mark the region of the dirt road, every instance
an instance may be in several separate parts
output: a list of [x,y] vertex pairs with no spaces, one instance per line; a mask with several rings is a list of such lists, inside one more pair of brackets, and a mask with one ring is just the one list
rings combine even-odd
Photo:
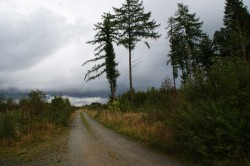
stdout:
[[[73,166],[120,166],[127,165],[134,166],[132,165],[141,166],[150,166],[157,165],[174,166],[179,164],[171,160],[164,156],[151,151],[142,146],[135,143],[123,137],[102,126],[91,118],[86,113],[82,113],[78,112],[76,117],[73,123],[71,132],[69,138],[69,142],[68,146],[69,150],[69,163]],[[84,125],[82,122],[80,113],[85,120]]]
[[[0,166],[42,166],[46,165],[51,166],[153,166],[157,165],[164,166],[176,166],[181,165],[176,162],[169,159],[167,157],[149,150],[146,148],[117,134],[110,130],[104,127],[95,121],[85,113],[77,112],[72,124],[70,131],[64,134],[58,139],[53,142],[53,148],[51,149],[46,148],[36,149],[40,153],[36,157],[32,157],[32,159],[27,161],[23,161],[15,158],[11,159],[2,159],[0,155]],[[82,122],[81,115],[84,120]]]

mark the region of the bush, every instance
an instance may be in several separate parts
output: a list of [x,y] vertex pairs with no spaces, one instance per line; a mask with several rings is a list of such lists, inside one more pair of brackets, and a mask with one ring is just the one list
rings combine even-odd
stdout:
[[70,118],[71,112],[72,114],[73,109],[70,103],[68,98],[65,99],[65,98],[58,96],[60,97],[55,96],[52,100],[51,103],[50,118],[51,122],[55,123],[55,124],[63,126],[67,126]]
[[249,156],[250,142],[249,144],[250,136],[250,79],[244,64],[242,61],[236,58],[231,59],[222,58],[214,60],[216,61],[207,74],[197,73],[192,83],[187,85],[183,92],[185,92],[186,104],[181,109],[175,117],[173,125],[180,145],[194,158],[210,158],[214,159],[233,158],[242,160],[247,158],[244,156]]
[[249,116],[242,115],[236,110],[232,110],[228,112],[228,110],[223,110],[220,104],[217,104],[212,101],[203,101],[195,105],[191,105],[182,110],[176,118],[175,126],[177,130],[178,140],[189,153],[191,152],[194,156],[198,156],[208,158],[221,158],[225,157],[234,158],[244,154],[248,154],[249,145],[248,141],[250,138],[247,133],[247,129]]
[[120,111],[120,104],[119,100],[115,100],[111,101],[111,99],[108,103],[108,109],[116,111]]
[[28,95],[29,107],[31,110],[33,114],[37,116],[42,114],[44,110],[43,110],[45,105],[47,102],[47,97],[45,93],[39,90],[31,90],[31,91]]
[[4,147],[6,142],[8,146],[15,146],[15,143],[20,141],[21,144],[27,142],[41,140],[48,138],[56,126],[59,130],[63,126],[67,126],[70,119],[73,108],[70,103],[69,99],[61,97],[54,97],[51,103],[48,102],[46,96],[43,92],[38,90],[34,91],[32,90],[28,95],[20,99],[18,105],[13,98],[0,98],[0,142],[1,142],[0,146],[3,145]]
[[3,138],[14,138],[19,130],[21,129],[21,116],[20,112],[8,112],[6,113],[0,113],[0,139]]
[[[133,111],[148,112],[155,112],[155,111],[159,112],[169,113],[173,112],[178,109],[181,104],[181,93],[173,88],[170,83],[168,83],[164,82],[161,88],[159,89],[153,87],[149,88],[148,88],[146,92],[140,91],[134,92],[134,104]],[[124,112],[129,111],[131,111],[130,94],[131,93],[127,92],[119,96],[120,108],[120,110]]]

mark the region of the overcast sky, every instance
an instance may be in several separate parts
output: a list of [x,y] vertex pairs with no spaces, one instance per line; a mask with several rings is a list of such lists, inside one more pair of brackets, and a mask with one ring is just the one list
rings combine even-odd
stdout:
[[[105,12],[109,12],[113,13],[112,7],[120,7],[125,0],[18,0],[0,0],[0,93],[4,93],[7,95],[13,95],[26,93],[33,89],[39,89],[51,95],[64,95],[70,97],[72,104],[79,105],[94,102],[105,102],[109,95],[109,89],[107,81],[104,76],[88,83],[84,83],[84,76],[86,72],[91,66],[81,66],[84,61],[93,58],[93,53],[95,46],[86,44],[85,42],[93,39],[95,32],[93,29],[95,23],[100,22],[101,15]],[[203,30],[207,33],[212,36],[215,31],[222,27],[222,21],[224,9],[224,0],[185,0],[181,1],[173,0],[144,0],[145,12],[152,12],[152,19],[155,19],[157,23],[162,25],[158,30],[162,37],[156,41],[149,39],[150,49],[139,43],[133,53],[133,59],[138,65],[134,68],[133,75],[134,88],[137,90],[144,90],[152,86],[159,87],[162,81],[167,75],[171,77],[171,67],[166,66],[167,56],[169,49],[169,44],[166,38],[167,19],[173,15],[177,9],[177,3],[182,2],[188,6],[191,13],[195,12],[200,19],[200,21],[204,21]],[[121,46],[115,48],[117,59],[119,63],[118,68],[121,74],[118,80],[118,93],[129,90],[128,69],[128,51]],[[250,6],[250,0],[243,0],[245,5]]]

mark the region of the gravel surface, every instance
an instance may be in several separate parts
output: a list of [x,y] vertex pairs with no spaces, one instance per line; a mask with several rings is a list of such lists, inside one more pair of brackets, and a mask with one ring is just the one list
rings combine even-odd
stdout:
[[[15,165],[26,166],[152,166],[156,165],[169,166],[177,166],[182,165],[170,159],[165,156],[152,151],[143,146],[136,143],[123,137],[104,127],[95,121],[85,113],[76,112],[77,113],[71,127],[69,134],[64,134],[59,140],[55,142],[55,146],[52,150],[40,152],[42,153],[32,161],[26,162],[17,161],[13,160],[12,162],[5,161],[0,159],[0,165],[3,166]],[[85,120],[83,124],[81,118],[81,113]]]
[[86,166],[90,165],[113,166],[122,165],[151,166],[157,165],[170,166],[176,166],[181,165],[176,162],[169,159],[167,157],[152,151],[151,151],[144,147],[119,135],[108,129],[104,127],[95,121],[85,113],[81,113],[85,116],[86,123],[88,123],[88,127],[84,126],[82,122],[81,123],[80,113],[78,113],[74,122],[73,125],[70,136],[69,145],[71,165],[81,165]]

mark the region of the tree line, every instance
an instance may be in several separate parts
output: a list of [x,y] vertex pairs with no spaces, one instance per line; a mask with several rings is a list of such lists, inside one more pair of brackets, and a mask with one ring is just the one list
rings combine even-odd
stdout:
[[214,33],[213,39],[210,39],[208,35],[201,30],[202,22],[196,17],[196,13],[190,13],[187,5],[179,3],[178,8],[174,16],[168,19],[168,36],[170,40],[170,47],[171,49],[168,55],[170,58],[169,63],[170,61],[173,68],[173,79],[175,80],[178,76],[178,71],[181,70],[181,77],[184,85],[187,82],[192,80],[194,73],[204,71],[208,71],[213,64],[216,57],[238,57],[243,60],[247,69],[250,75],[249,67],[250,45],[250,34],[249,30],[250,24],[250,15],[246,7],[241,0],[226,0],[225,7],[224,17],[223,21],[224,23],[224,27]]
[[[207,72],[214,63],[215,57],[238,57],[243,60],[250,75],[249,67],[250,45],[250,15],[246,7],[241,0],[226,0],[224,16],[224,27],[214,33],[213,40],[201,29],[203,22],[199,20],[195,13],[190,13],[187,5],[180,3],[176,4],[178,8],[174,15],[168,19],[167,36],[170,42],[170,51],[168,54],[169,59],[166,64],[172,64],[174,88],[176,89],[175,79],[179,77],[179,72],[182,81],[182,85],[191,82],[196,72]],[[116,81],[120,74],[117,68],[118,64],[115,59],[115,55],[113,43],[124,46],[129,51],[129,68],[130,96],[131,106],[134,106],[133,92],[134,94],[133,85],[131,54],[135,48],[137,43],[143,41],[149,49],[150,45],[143,39],[158,39],[161,35],[156,30],[160,25],[155,20],[151,20],[151,12],[144,12],[143,1],[137,0],[126,0],[119,9],[113,6],[114,14],[106,13],[102,14],[102,22],[95,24],[95,31],[97,32],[93,40],[86,43],[97,45],[96,49],[95,58],[85,62],[84,65],[93,62],[104,60],[87,71],[85,77],[85,81],[89,81],[105,74],[110,86],[110,97],[112,102],[116,97],[115,92],[117,88]]]
[[[189,11],[188,6],[181,3],[177,3],[177,9],[174,15],[167,20],[166,32],[166,36],[170,43],[170,50],[167,54],[168,58],[167,64],[171,64],[173,69],[172,80],[168,77],[164,79],[159,89],[155,88],[148,88],[146,92],[134,91],[132,90],[119,96],[118,100],[103,106],[110,110],[115,110],[114,115],[124,115],[125,120],[121,119],[121,124],[128,119],[127,114],[131,113],[131,103],[133,103],[133,113],[142,116],[142,121],[154,124],[161,124],[157,130],[162,137],[155,138],[153,133],[150,141],[145,143],[149,143],[157,144],[156,148],[178,156],[182,155],[187,165],[249,165],[250,153],[249,151],[250,147],[250,76],[250,15],[248,10],[241,0],[225,0],[225,5],[223,21],[224,26],[220,29],[211,37],[201,29],[203,23],[196,14]],[[126,37],[126,33],[137,42],[141,41],[145,38],[136,36],[137,34],[144,35],[144,30],[129,33],[129,29],[123,32],[123,26],[130,28],[126,21],[131,22],[139,17],[133,16],[133,19],[124,20],[123,15],[129,16],[129,14],[117,15],[116,10],[111,16],[113,31],[113,43],[120,45],[127,42],[133,43]],[[142,1],[127,0],[122,6],[129,7],[133,2],[142,8]],[[182,83],[181,88],[176,88],[175,82],[176,78],[180,78]],[[138,132],[137,135],[144,141],[144,132]],[[102,54],[105,58],[111,56],[102,49]],[[154,29],[150,32],[154,32],[159,25],[154,20]],[[100,117],[102,113],[105,117],[107,111],[97,111]],[[116,68],[115,56],[113,56],[114,68],[118,72]],[[103,66],[104,72],[108,69],[104,61]],[[145,13],[140,10],[132,9],[140,14]],[[116,119],[114,118],[114,126],[118,125]],[[125,128],[130,131],[137,128],[133,126],[131,129]],[[159,37],[159,33],[154,33],[155,36]],[[141,125],[142,124],[138,123],[138,131]],[[129,50],[130,45],[125,45]],[[128,14],[132,10],[128,8]],[[98,44],[102,40],[96,40]],[[170,134],[171,138],[165,136]],[[137,25],[135,22],[134,25],[137,29]],[[125,35],[123,38],[118,35]],[[125,25],[120,25],[123,21]],[[135,49],[135,44],[131,48]],[[133,121],[133,116],[129,120]],[[105,42],[100,43],[104,46]]]
[[7,138],[12,139],[20,139],[28,135],[32,135],[40,127],[41,131],[46,130],[49,125],[60,127],[67,126],[69,122],[72,113],[74,109],[71,105],[69,99],[64,97],[58,96],[53,97],[50,102],[47,95],[43,92],[39,90],[31,90],[28,94],[18,100],[8,97],[1,96],[0,99],[0,141]]
[[[85,80],[88,81],[96,78],[105,73],[110,85],[111,93],[111,101],[115,100],[116,80],[119,75],[116,68],[118,64],[115,61],[115,56],[113,48],[112,42],[123,46],[128,50],[129,54],[129,70],[130,92],[131,106],[133,106],[134,99],[133,98],[133,93],[132,60],[132,52],[135,48],[137,43],[145,39],[151,38],[152,39],[156,39],[161,36],[155,31],[157,27],[159,27],[155,20],[150,20],[151,12],[146,13],[143,6],[143,2],[138,0],[126,0],[121,8],[113,8],[115,14],[105,13],[102,17],[103,22],[99,23],[95,25],[95,29],[97,32],[93,41],[87,42],[93,44],[98,44],[97,48],[94,50],[98,52],[95,54],[96,58],[86,61],[84,64],[106,58],[102,64],[96,65],[90,70],[89,69],[85,76]],[[97,74],[93,76],[89,75],[94,72],[97,72]],[[145,41],[146,47],[150,48],[149,44]],[[100,67],[103,70],[99,71]]]

